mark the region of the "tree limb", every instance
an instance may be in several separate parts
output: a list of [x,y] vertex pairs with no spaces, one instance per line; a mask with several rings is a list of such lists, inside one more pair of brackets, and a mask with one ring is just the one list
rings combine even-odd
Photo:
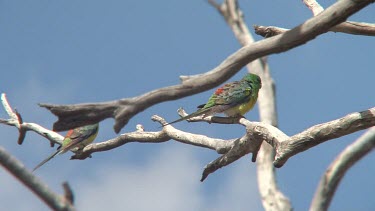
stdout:
[[[326,141],[365,129],[370,127],[375,126],[375,107],[364,111],[349,114],[339,119],[313,126],[305,130],[300,133],[290,137],[277,128],[269,124],[260,122],[251,122],[242,117],[238,122],[246,127],[246,134],[240,138],[227,140],[213,138],[202,135],[194,134],[178,130],[171,125],[167,125],[163,127],[162,131],[156,132],[145,132],[141,125],[137,125],[137,130],[134,132],[126,133],[112,139],[98,143],[92,143],[80,150],[75,152],[71,159],[84,159],[91,156],[92,153],[110,150],[128,143],[134,142],[145,143],[159,143],[168,141],[172,139],[182,143],[206,148],[214,150],[220,154],[224,154],[219,163],[211,162],[206,168],[203,175],[203,179],[220,168],[229,164],[243,156],[250,153],[257,155],[260,143],[264,141],[271,145],[275,149],[276,153],[273,163],[275,167],[280,167],[284,165],[289,158],[297,154]],[[158,122],[163,126],[167,123],[164,119],[155,115],[151,119]],[[200,120],[215,123],[216,118],[211,118],[205,117]],[[39,130],[40,126],[30,127],[30,130]],[[29,125],[38,125],[33,123],[22,123]],[[46,138],[51,137],[41,133]],[[218,122],[223,123],[222,117]],[[232,118],[227,122],[232,123]],[[195,117],[196,122],[199,117]],[[255,161],[255,156],[253,156],[253,161]],[[13,123],[9,125],[15,126]]]
[[300,133],[293,136],[287,141],[283,140],[279,140],[277,144],[276,153],[274,164],[277,168],[283,166],[288,159],[296,154],[304,151],[310,148],[329,140],[344,136],[360,130],[366,129],[370,127],[375,125],[375,107],[364,111],[352,113],[345,116],[339,119],[335,120],[325,123],[317,125],[307,129]]
[[375,0],[368,0],[357,1],[349,0],[342,0],[337,2],[325,10],[319,15],[308,20],[304,23],[281,35],[276,36],[247,45],[243,47],[231,55],[215,68],[203,74],[189,77],[183,77],[182,84],[158,89],[144,94],[137,97],[127,98],[108,102],[84,104],[66,105],[40,104],[41,107],[45,107],[58,117],[53,127],[55,131],[61,131],[100,121],[107,118],[115,118],[114,130],[117,133],[124,127],[133,116],[154,105],[166,101],[174,100],[202,92],[217,86],[227,80],[250,62],[267,55],[283,52],[303,44],[313,39],[317,36],[328,31],[329,29],[345,20],[346,18],[365,7]]
[[[313,126],[293,136],[289,136],[274,126],[260,122],[251,122],[242,117],[239,121],[242,125],[246,126],[247,133],[242,137],[238,139],[232,140],[230,144],[222,146],[222,140],[214,140],[205,136],[197,135],[202,138],[192,136],[188,133],[177,130],[177,135],[172,138],[180,142],[213,149],[224,155],[207,165],[203,173],[202,181],[210,174],[249,153],[256,153],[259,148],[259,141],[265,141],[275,149],[276,153],[273,163],[275,167],[282,167],[289,158],[310,148],[330,140],[356,132],[370,127],[375,126],[375,107],[364,111],[349,114],[339,119]],[[176,131],[171,125],[167,125],[162,129],[168,133],[169,130]],[[166,122],[158,116],[158,120],[162,125]],[[201,121],[206,121],[206,118],[202,118]],[[209,122],[214,122],[212,118]],[[208,140],[201,141],[203,138]]]
[[3,106],[5,110],[9,116],[9,119],[0,119],[0,123],[6,124],[11,126],[15,126],[19,131],[20,132],[18,141],[19,145],[23,143],[23,140],[26,135],[26,131],[33,131],[46,138],[52,143],[56,143],[60,145],[61,145],[64,138],[63,136],[53,131],[47,129],[37,124],[24,122],[23,121],[20,114],[17,112],[13,111],[6,97],[6,93],[2,93],[1,96],[1,101]]
[[375,148],[375,127],[373,127],[365,133],[353,143],[346,147],[346,149],[338,155],[336,159],[330,165],[321,179],[313,199],[310,206],[310,211],[317,210],[328,210],[330,203],[339,184],[346,173],[353,165],[369,153]]
[[59,195],[55,193],[45,184],[38,178],[26,169],[24,165],[14,157],[10,154],[2,147],[0,147],[0,164],[12,174],[16,178],[26,186],[33,192],[46,204],[53,210],[63,210],[67,211],[76,209],[73,206],[65,200]]
[[[346,21],[333,27],[328,31],[336,32],[340,32],[354,35],[375,36],[375,24],[369,23],[365,23],[349,21]],[[283,33],[284,33],[289,30],[288,29],[272,26],[262,26],[254,25],[255,33],[264,37],[270,37]],[[322,12],[324,11],[324,9],[317,1],[313,0],[303,0],[304,4],[311,10],[314,16],[316,16]]]
[[314,16],[316,16],[323,11],[324,11],[324,9],[317,1],[313,0],[303,0],[303,2],[312,12]]
[[[120,135],[119,137],[104,142],[91,144],[87,146],[82,150],[82,154],[77,154],[76,159],[83,159],[95,152],[106,151],[124,144],[132,142],[149,143],[158,143],[167,141],[171,139],[182,143],[206,148],[214,150],[220,154],[224,154],[224,157],[218,159],[220,164],[214,161],[207,165],[203,178],[207,177],[209,173],[213,173],[218,169],[231,163],[237,159],[249,153],[257,153],[259,141],[264,141],[271,145],[277,152],[274,162],[275,167],[280,167],[284,165],[289,158],[310,148],[329,140],[371,127],[375,125],[375,107],[365,111],[353,113],[336,120],[314,126],[300,133],[290,137],[285,134],[277,128],[269,124],[258,122],[251,122],[243,118],[239,120],[241,124],[246,126],[246,133],[243,137],[236,139],[226,140],[211,138],[206,136],[189,133],[175,129],[172,125],[164,126],[162,131],[158,132],[134,132]],[[153,116],[153,120],[158,122],[163,126],[166,122],[164,119],[158,116]],[[214,118],[208,121],[215,123]],[[202,118],[205,122],[208,118]]]
[[[253,157],[252,159],[253,163],[257,158],[257,172],[258,186],[263,206],[265,210],[292,210],[292,205],[288,198],[279,190],[276,179],[276,174],[273,163],[275,153],[273,148],[268,143],[257,142],[254,147]],[[247,69],[261,76],[262,80],[262,88],[260,92],[258,100],[260,117],[261,121],[277,127],[277,115],[276,108],[275,87],[265,56],[261,59],[258,59],[248,64]],[[243,18],[243,14],[238,5],[238,2],[234,0],[226,0],[220,5],[212,0],[208,1],[218,10],[232,30],[239,43],[244,46],[255,42]],[[219,159],[209,164],[210,165],[215,166],[216,163],[221,164]],[[253,142],[255,137],[251,139]],[[255,139],[256,140],[263,140],[261,139]]]

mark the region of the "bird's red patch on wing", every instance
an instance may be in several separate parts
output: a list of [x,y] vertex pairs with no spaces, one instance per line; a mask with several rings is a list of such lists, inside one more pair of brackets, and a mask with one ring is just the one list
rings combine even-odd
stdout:
[[224,90],[222,87],[220,88],[218,88],[215,92],[216,96],[217,95],[221,94]]
[[72,129],[68,131],[66,135],[66,137],[68,137],[72,135],[73,131],[73,129]]

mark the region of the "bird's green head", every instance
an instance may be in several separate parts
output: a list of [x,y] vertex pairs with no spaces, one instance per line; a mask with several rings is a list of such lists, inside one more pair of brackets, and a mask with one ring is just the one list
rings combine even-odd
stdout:
[[254,85],[256,88],[260,89],[262,86],[261,79],[258,75],[250,73],[247,74],[247,75],[242,78],[242,80],[243,80],[249,83],[250,84]]

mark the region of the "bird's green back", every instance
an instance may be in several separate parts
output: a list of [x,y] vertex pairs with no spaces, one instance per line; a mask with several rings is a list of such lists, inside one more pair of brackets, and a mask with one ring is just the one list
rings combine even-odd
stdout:
[[210,97],[208,101],[202,109],[210,108],[214,106],[220,105],[224,105],[235,106],[244,103],[248,102],[251,98],[257,96],[258,92],[261,87],[261,80],[259,76],[254,74],[249,73],[239,81],[235,81],[224,85],[216,90],[214,94]]
[[62,146],[62,152],[60,153],[64,153],[75,147],[82,148],[89,144],[93,142],[97,135],[99,130],[99,125],[97,122],[96,124],[88,125],[77,128],[68,132],[63,141]]

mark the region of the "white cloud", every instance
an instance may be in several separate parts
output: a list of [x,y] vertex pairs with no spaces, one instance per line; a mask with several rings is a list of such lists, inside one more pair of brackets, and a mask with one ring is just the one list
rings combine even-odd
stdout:
[[186,149],[172,147],[168,147],[157,154],[143,166],[137,166],[133,164],[126,163],[122,166],[115,166],[111,167],[105,166],[101,167],[109,170],[105,172],[102,172],[96,176],[94,181],[90,181],[84,180],[77,189],[77,201],[79,210],[166,210],[197,210],[201,204],[200,185],[199,178],[197,173],[201,171],[198,160],[194,157],[192,152]]
[[244,159],[231,170],[233,170],[225,180],[216,180],[218,188],[212,188],[208,191],[202,188],[210,188],[199,181],[201,172],[203,166],[195,156],[193,152],[188,150],[185,145],[181,147],[166,147],[144,166],[138,166],[126,163],[122,166],[106,167],[102,167],[108,170],[95,176],[94,180],[89,179],[81,181],[79,187],[75,187],[77,196],[77,206],[79,210],[154,210],[173,211],[177,210],[181,211],[202,210],[243,210],[244,208],[251,207],[257,210],[261,209],[256,184],[256,179],[255,172],[248,160]]

